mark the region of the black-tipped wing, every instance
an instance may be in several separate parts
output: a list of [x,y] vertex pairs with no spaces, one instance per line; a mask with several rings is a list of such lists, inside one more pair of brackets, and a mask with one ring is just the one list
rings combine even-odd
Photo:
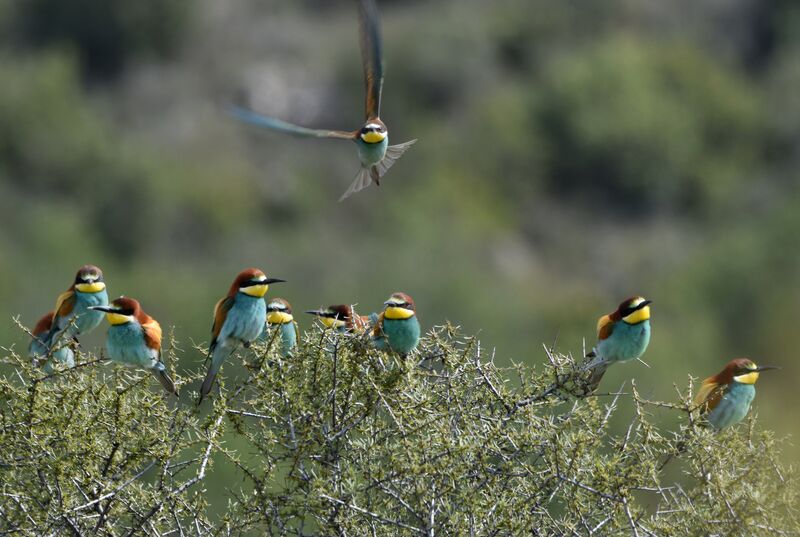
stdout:
[[300,137],[327,138],[343,139],[352,140],[357,136],[357,132],[352,132],[333,130],[327,130],[311,129],[292,124],[272,117],[262,115],[250,110],[236,106],[230,106],[229,111],[232,116],[241,121],[287,134]]
[[366,112],[365,116],[367,120],[379,117],[380,109],[380,103],[383,81],[383,59],[380,23],[377,9],[374,0],[359,0],[360,44],[365,82],[366,96]]

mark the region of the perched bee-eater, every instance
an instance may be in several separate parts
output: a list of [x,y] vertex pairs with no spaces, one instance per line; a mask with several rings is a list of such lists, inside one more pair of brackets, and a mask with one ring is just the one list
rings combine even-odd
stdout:
[[153,373],[167,392],[177,396],[176,387],[166,371],[165,365],[161,360],[162,329],[157,321],[144,312],[137,300],[126,297],[120,297],[111,302],[108,306],[90,306],[92,310],[105,313],[110,326],[106,337],[106,350],[109,358],[113,361],[127,366],[148,369]]
[[325,327],[334,329],[341,333],[350,332],[364,332],[370,325],[370,321],[368,316],[362,316],[357,314],[352,305],[340,304],[338,305],[333,305],[315,310],[307,310],[306,313],[316,316]]
[[[29,346],[29,355],[36,363],[44,359],[43,369],[47,375],[51,374],[55,372],[56,364],[69,368],[74,367],[74,354],[72,349],[64,342],[59,342],[59,348],[51,351],[45,343],[45,341],[52,327],[52,323],[55,311],[50,311],[38,320],[32,332],[33,337]],[[52,353],[49,357],[47,353]]]
[[377,9],[373,0],[359,0],[360,43],[366,90],[365,121],[362,127],[355,131],[321,130],[305,128],[274,118],[261,115],[250,110],[238,107],[232,107],[232,114],[240,120],[288,134],[302,137],[333,138],[355,141],[362,168],[348,189],[341,197],[339,202],[373,183],[380,185],[380,179],[394,163],[417,140],[412,140],[401,144],[388,146],[388,129],[379,116],[381,94],[383,82],[383,67],[381,33]]
[[704,380],[695,398],[695,404],[699,406],[701,413],[714,428],[719,430],[739,422],[747,415],[755,395],[755,385],[761,371],[777,368],[773,366],[758,366],[752,361],[746,358],[739,358],[731,361],[717,374]]
[[650,307],[651,301],[639,296],[634,296],[623,301],[615,311],[600,318],[597,324],[597,333],[598,341],[593,351],[586,356],[593,359],[586,367],[593,371],[587,382],[587,387],[591,392],[596,389],[606,370],[611,364],[640,358],[647,348],[650,338]]
[[50,330],[44,341],[48,348],[57,343],[61,337],[74,337],[80,334],[89,332],[95,328],[102,322],[103,312],[91,310],[91,306],[108,305],[108,297],[102,271],[94,265],[85,265],[78,272],[73,283],[68,290],[58,297]]
[[405,355],[415,349],[419,342],[421,329],[416,313],[414,301],[408,294],[397,292],[392,294],[384,304],[385,308],[378,318],[373,329],[373,342],[376,348],[383,349],[390,349],[400,354]]
[[210,391],[216,376],[224,360],[234,352],[239,344],[249,347],[250,343],[258,338],[264,329],[267,315],[264,297],[268,290],[269,284],[286,281],[278,278],[267,278],[263,271],[255,268],[249,268],[239,273],[229,289],[227,296],[219,300],[215,306],[209,355],[211,362],[207,375],[202,385],[198,405]]
[[299,337],[298,325],[294,320],[291,306],[288,301],[282,298],[275,298],[270,300],[267,306],[267,329],[262,336],[269,340],[277,329],[280,342],[281,355],[285,356],[289,356],[297,344]]

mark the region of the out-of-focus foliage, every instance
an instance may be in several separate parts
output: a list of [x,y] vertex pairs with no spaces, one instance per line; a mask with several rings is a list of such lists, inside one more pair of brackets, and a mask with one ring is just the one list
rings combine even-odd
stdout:
[[[28,343],[9,320],[18,313],[27,327],[50,308],[84,262],[103,267],[111,296],[132,295],[164,326],[176,325],[183,341],[208,342],[213,307],[239,269],[256,265],[289,282],[270,288],[270,295],[286,296],[298,311],[330,303],[355,302],[363,314],[377,310],[392,291],[403,290],[414,296],[424,328],[450,319],[498,350],[498,363],[540,364],[539,342],[556,340],[558,350],[577,356],[594,342],[595,319],[635,292],[653,299],[653,338],[644,361],[611,368],[604,382],[613,387],[635,375],[647,397],[669,399],[688,374],[704,378],[738,354],[783,367],[783,374],[761,377],[755,404],[762,422],[782,436],[800,431],[786,411],[800,407],[800,362],[793,357],[800,279],[796,246],[800,209],[800,9],[791,1],[738,0],[727,2],[496,0],[379,1],[385,37],[386,81],[382,112],[394,141],[420,140],[393,168],[380,188],[370,188],[343,204],[334,203],[358,168],[352,143],[287,138],[234,123],[219,105],[244,95],[258,110],[314,127],[357,128],[363,113],[363,85],[352,2],[257,0],[178,2],[106,2],[91,13],[38,0],[0,3],[0,315],[0,342],[21,351]],[[97,72],[80,50],[82,26],[93,36],[122,27],[111,39],[119,64]],[[56,40],[32,39],[26,17],[36,15]],[[178,371],[195,370],[205,356],[191,350],[180,355]],[[96,349],[105,333],[102,328],[80,339],[86,350]],[[215,491],[237,482],[219,471],[209,478]],[[624,408],[609,426],[623,433],[631,413]],[[106,75],[115,77],[110,85],[87,82]],[[798,447],[788,445],[786,460],[797,460]],[[54,15],[76,16],[68,25]],[[312,322],[297,314],[302,330]]]
[[[676,404],[646,401],[632,385],[624,392],[574,398],[565,381],[577,371],[574,359],[545,350],[551,364],[537,371],[523,365],[499,369],[476,338],[459,335],[452,327],[438,327],[425,336],[420,353],[405,359],[369,348],[368,338],[317,330],[310,333],[292,358],[282,358],[269,349],[274,343],[258,344],[245,353],[248,373],[237,380],[227,376],[207,416],[199,417],[191,396],[181,405],[165,398],[151,376],[91,361],[47,379],[15,355],[5,359],[15,372],[0,382],[0,466],[3,478],[0,499],[0,530],[39,535],[64,532],[121,535],[165,535],[182,532],[193,535],[483,535],[487,534],[592,535],[770,535],[799,533],[794,473],[779,462],[777,444],[771,433],[756,431],[755,421],[716,435],[700,426],[691,408],[689,391]],[[679,431],[667,431],[651,415],[660,406],[686,417]],[[216,472],[229,472],[244,480],[224,493],[206,485]],[[609,421],[621,406],[635,412],[624,433],[613,433]],[[183,391],[192,396],[200,375],[178,379]],[[684,476],[676,482],[663,474],[665,465],[681,466]],[[218,520],[208,513],[208,504],[225,507],[229,508]]]
[[190,14],[190,3],[185,0],[146,0],[131,2],[124,0],[74,0],[66,3],[56,0],[26,0],[18,3],[15,23],[17,27],[18,35],[23,44],[39,48],[62,47],[75,52],[85,73],[91,77],[101,79],[114,77],[122,73],[132,60],[142,56],[165,57],[173,54],[180,42]]

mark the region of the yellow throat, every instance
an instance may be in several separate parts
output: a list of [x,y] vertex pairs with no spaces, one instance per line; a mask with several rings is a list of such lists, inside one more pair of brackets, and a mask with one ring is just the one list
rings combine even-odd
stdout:
[[650,309],[649,305],[638,310],[623,318],[623,322],[624,321],[629,324],[636,324],[650,319]]
[[373,131],[371,131],[362,135],[361,138],[367,143],[378,143],[384,140],[387,134]]
[[254,285],[246,287],[240,289],[240,291],[250,296],[258,298],[262,298],[267,293],[269,285],[267,284],[261,284],[259,285]]
[[105,283],[100,281],[96,281],[91,283],[80,283],[75,285],[75,289],[80,292],[87,293],[96,293],[101,291],[105,289],[106,287]]
[[347,324],[343,320],[330,317],[319,317],[324,326],[331,328],[338,328],[343,327]]
[[132,321],[132,316],[123,315],[118,313],[107,313],[106,316],[109,324],[114,325],[118,325],[125,324]]
[[754,372],[747,373],[733,377],[734,381],[744,384],[751,384],[749,385],[755,384],[759,376],[759,371],[752,371]]
[[293,321],[293,315],[283,311],[270,311],[267,316],[267,322],[270,324],[283,324],[288,323]]
[[402,320],[407,319],[414,316],[414,311],[409,309],[400,307],[392,306],[387,306],[384,312],[384,317],[387,319],[398,320]]

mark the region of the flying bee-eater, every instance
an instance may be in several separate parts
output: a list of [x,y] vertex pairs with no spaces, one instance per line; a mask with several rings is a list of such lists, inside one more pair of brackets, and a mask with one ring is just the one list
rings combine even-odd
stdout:
[[50,311],[38,320],[32,332],[33,337],[29,346],[29,357],[38,362],[45,360],[42,366],[45,373],[49,375],[55,372],[57,366],[69,368],[74,367],[74,354],[72,349],[64,342],[60,342],[58,348],[51,350],[45,342],[48,335],[52,327],[52,323],[55,312]]
[[358,315],[352,305],[342,304],[338,304],[315,310],[307,310],[306,313],[316,316],[325,327],[334,329],[341,333],[350,332],[360,333],[365,331],[370,325],[369,317]]
[[383,71],[382,43],[379,18],[374,0],[359,0],[359,23],[360,44],[366,91],[365,108],[365,121],[361,128],[354,131],[321,130],[305,128],[240,107],[232,107],[231,113],[240,120],[280,132],[301,137],[330,138],[350,140],[356,142],[361,168],[348,189],[341,197],[339,202],[373,183],[380,185],[380,179],[389,169],[416,140],[390,146],[387,127],[379,117],[381,96],[384,76]]
[[288,301],[282,298],[275,298],[270,300],[267,306],[267,329],[262,337],[271,338],[277,329],[280,346],[282,356],[289,356],[297,344],[299,337],[299,331],[297,323],[294,319],[292,312],[292,308]]
[[755,384],[759,377],[760,372],[777,368],[773,366],[758,366],[748,358],[739,358],[731,361],[719,373],[704,380],[695,398],[695,405],[699,406],[701,413],[715,429],[719,430],[739,422],[747,415],[755,395]]
[[227,295],[218,301],[215,307],[211,343],[209,348],[210,366],[200,391],[199,404],[210,391],[217,374],[224,360],[233,353],[240,344],[249,347],[250,343],[258,338],[264,329],[267,316],[264,298],[270,284],[286,281],[278,278],[268,278],[263,271],[255,268],[248,268],[239,273],[232,284]]
[[85,265],[79,269],[73,283],[66,292],[58,296],[50,330],[44,341],[49,348],[58,343],[61,337],[74,337],[92,330],[102,322],[103,312],[91,310],[91,306],[103,306],[108,304],[108,297],[102,271],[94,265]]
[[401,292],[397,292],[392,294],[384,304],[384,308],[373,328],[373,344],[380,349],[389,349],[402,355],[406,355],[416,348],[419,342],[421,329],[416,313],[415,303],[409,295]]
[[127,366],[150,370],[169,394],[178,395],[176,388],[166,369],[161,357],[162,329],[157,321],[144,312],[137,300],[127,297],[121,297],[114,300],[107,306],[90,306],[92,310],[104,313],[110,326],[107,333],[106,344],[106,350],[109,358],[114,362]]
[[649,343],[651,330],[650,325],[650,307],[651,301],[639,296],[634,296],[623,301],[614,312],[600,317],[597,324],[597,333],[598,341],[593,351],[586,356],[594,359],[585,367],[591,370],[591,374],[587,382],[587,389],[591,392],[595,390],[607,368],[612,364],[641,358]]

